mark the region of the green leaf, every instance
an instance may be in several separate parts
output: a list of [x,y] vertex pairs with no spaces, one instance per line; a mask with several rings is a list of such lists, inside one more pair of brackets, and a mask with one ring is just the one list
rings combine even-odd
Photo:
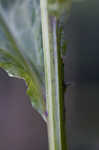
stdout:
[[42,46],[41,31],[40,10],[39,5],[39,1],[37,0],[12,0],[0,0],[0,67],[4,68],[8,73],[11,76],[22,78],[26,81],[27,87],[27,94],[29,95],[31,102],[33,106],[43,117],[45,120],[45,114],[46,110],[44,98],[45,93],[44,92],[45,87],[44,82],[44,74],[43,55]]

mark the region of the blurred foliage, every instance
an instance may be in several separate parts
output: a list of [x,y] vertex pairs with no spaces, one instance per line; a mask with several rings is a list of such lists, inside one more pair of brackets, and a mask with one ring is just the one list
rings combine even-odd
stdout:
[[76,3],[81,2],[83,2],[85,0],[48,0],[48,8],[51,15],[55,16],[59,19],[61,15],[65,14],[64,13],[64,11],[66,16],[70,14],[71,9],[73,1],[74,2],[78,2]]
[[67,15],[68,14],[69,14],[71,9],[72,1],[73,0],[48,0],[48,7],[50,14],[57,17],[58,19],[65,11]]

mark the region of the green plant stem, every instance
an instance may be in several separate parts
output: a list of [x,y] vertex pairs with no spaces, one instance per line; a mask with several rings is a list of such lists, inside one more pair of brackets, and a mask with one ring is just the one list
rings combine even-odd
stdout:
[[62,72],[62,66],[60,52],[59,47],[60,47],[59,43],[58,34],[57,35],[58,29],[58,22],[55,16],[50,16],[49,12],[48,11],[48,5],[47,0],[40,0],[41,6],[41,15],[43,40],[44,57],[45,71],[46,92],[46,100],[48,115],[48,123],[47,121],[48,131],[49,149],[50,150],[66,150],[66,146],[65,131],[64,124],[65,120],[63,118],[63,112],[64,108],[63,101],[63,92],[62,79],[63,81]]

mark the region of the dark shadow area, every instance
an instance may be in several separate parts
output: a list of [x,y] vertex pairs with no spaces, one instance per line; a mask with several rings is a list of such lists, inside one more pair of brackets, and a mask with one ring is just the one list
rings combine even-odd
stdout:
[[71,84],[67,91],[65,101],[67,114],[66,115],[67,121],[67,125],[68,141],[70,150],[98,150],[99,148],[99,118],[98,120],[99,112],[99,58],[99,10],[98,5],[99,7],[99,1],[95,0],[94,1],[90,0],[87,0],[83,3],[77,3],[73,4],[72,11],[71,15],[66,25],[65,26],[65,31],[66,41],[68,38],[69,42],[67,54],[65,58],[65,82],[70,82]]

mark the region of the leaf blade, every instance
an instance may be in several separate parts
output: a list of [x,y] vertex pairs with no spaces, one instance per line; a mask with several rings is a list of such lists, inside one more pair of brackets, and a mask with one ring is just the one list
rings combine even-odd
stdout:
[[[18,27],[16,27],[18,23],[19,19],[22,19],[22,17],[19,17],[24,14],[22,14],[19,16],[18,16],[17,15],[18,19],[17,21],[16,17],[14,21],[12,16],[12,21],[10,15],[15,16],[15,14],[19,9],[21,12],[21,7],[26,8],[28,3],[24,0],[23,3],[20,4],[22,5],[20,8],[19,4],[16,3],[14,7],[16,8],[16,12],[13,11],[15,10],[8,9],[6,15],[6,11],[3,8],[0,0],[0,28],[2,32],[4,35],[4,40],[5,42],[3,46],[2,45],[0,42],[0,67],[4,68],[8,73],[10,75],[16,77],[23,78],[26,82],[28,88],[27,89],[27,93],[29,96],[32,104],[37,111],[41,114],[45,121],[45,116],[46,108],[44,98],[44,73],[43,59],[42,48],[40,44],[41,43],[41,39],[39,38],[39,34],[41,37],[41,33],[40,24],[37,27],[38,28],[39,27],[38,33],[37,37],[39,42],[37,43],[37,41],[33,43],[31,39],[32,35],[34,39],[35,32],[36,24],[35,25],[33,24],[34,25],[24,27],[24,31],[26,29],[27,32],[23,31],[21,32],[24,32],[20,34],[20,28]],[[30,47],[29,46],[30,44],[33,48],[34,49],[31,51],[32,48]],[[9,19],[12,23],[9,23],[8,20]],[[2,40],[2,36],[0,33],[0,37]],[[9,46],[5,46],[6,42]],[[31,56],[31,54],[33,56],[33,60]],[[35,0],[35,4],[37,3]],[[36,20],[40,23],[40,21]],[[39,47],[37,44],[39,43]],[[36,47],[36,50],[33,50],[35,49]],[[34,33],[34,34],[30,34],[33,33]],[[23,38],[25,37],[26,39]],[[30,1],[32,0],[28,0]],[[28,51],[27,49],[28,47]],[[38,57],[38,61],[37,59]]]

